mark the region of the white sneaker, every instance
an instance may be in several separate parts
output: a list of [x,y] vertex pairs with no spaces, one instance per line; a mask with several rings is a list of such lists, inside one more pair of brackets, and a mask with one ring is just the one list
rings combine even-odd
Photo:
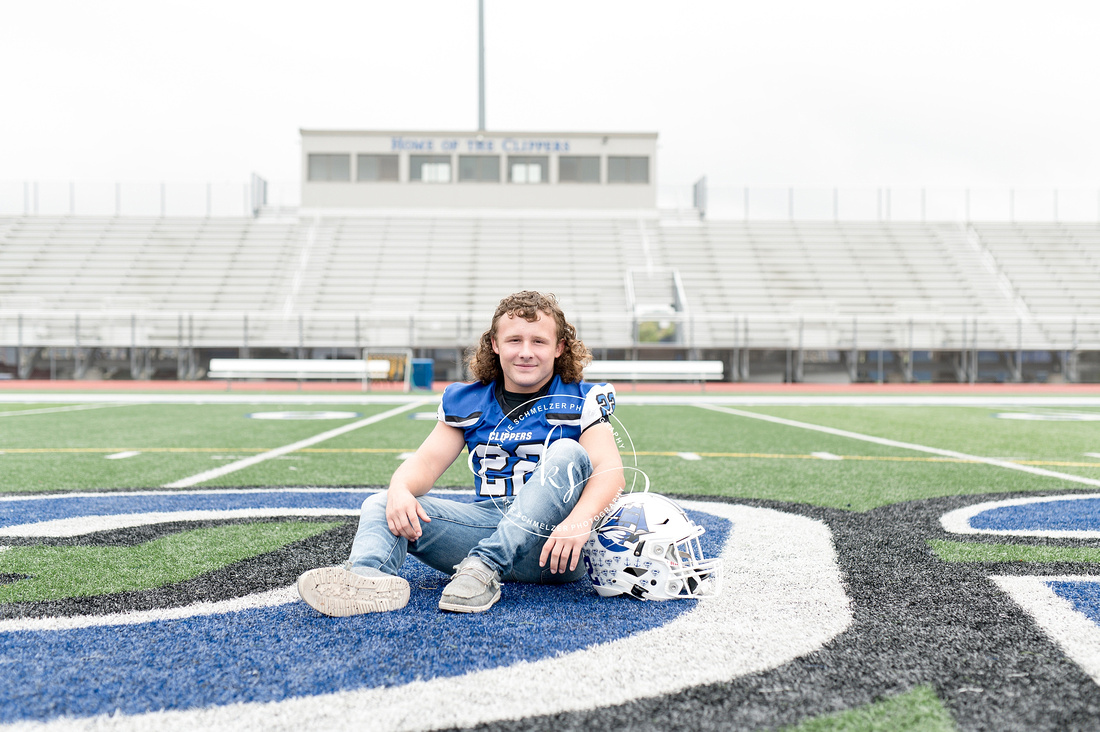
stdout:
[[343,617],[374,612],[385,612],[405,607],[410,597],[410,586],[404,578],[388,574],[376,569],[360,569],[365,574],[358,574],[338,565],[310,570],[298,577],[297,588],[300,596],[312,608],[328,616]]
[[462,560],[458,565],[450,583],[444,589],[438,606],[442,610],[456,612],[482,612],[487,610],[501,598],[501,586],[499,574],[490,568],[478,557],[471,556]]

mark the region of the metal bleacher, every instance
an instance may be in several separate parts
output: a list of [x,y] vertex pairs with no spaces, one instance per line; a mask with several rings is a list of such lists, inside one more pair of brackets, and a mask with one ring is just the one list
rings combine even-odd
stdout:
[[[692,311],[698,313],[741,313],[763,322],[766,316],[787,316],[788,325],[777,322],[773,328],[790,330],[792,319],[807,321],[862,321],[862,333],[887,343],[903,339],[899,334],[882,332],[881,321],[905,322],[908,318],[957,320],[966,316],[1008,322],[1017,318],[1017,308],[1012,292],[1001,287],[995,271],[991,271],[957,226],[946,224],[879,222],[710,222],[706,224],[663,226],[658,230],[662,262],[678,268],[689,296]],[[722,334],[713,330],[730,328],[729,322],[718,322],[708,335],[705,319],[695,327],[696,338],[702,342],[722,340]],[[792,334],[775,332],[769,339],[776,343],[789,342]],[[818,326],[815,330],[817,340],[835,338]],[[763,335],[756,325],[757,340]]]
[[244,218],[223,219],[25,217],[7,220],[0,248],[0,295],[14,303],[36,303],[43,307],[60,310],[92,310],[117,307],[172,311],[198,308],[264,310],[275,306],[276,291],[273,280],[294,253],[293,227],[266,227]]
[[[594,311],[607,307],[622,309],[621,273],[626,268],[617,221],[577,221],[548,219],[477,219],[344,218],[320,219],[302,225],[314,237],[297,302],[308,309],[332,311],[407,308],[425,311],[482,311],[493,308],[503,293],[526,287],[550,288],[575,309]],[[608,287],[608,272],[618,278]]]
[[805,305],[817,310],[827,300],[832,311],[842,314],[899,313],[909,308],[926,314],[930,308],[942,313],[1000,314],[1010,309],[977,259],[968,252],[949,245],[931,225],[881,224],[733,223],[717,222],[695,229],[678,228],[662,230],[665,255],[678,266],[693,297],[693,307],[712,312],[796,312]]
[[[23,342],[65,343],[76,335],[83,344],[129,345],[135,326],[122,321],[140,316],[141,336],[147,343],[184,344],[184,313],[188,316],[186,343],[199,346],[283,344],[315,344],[354,343],[439,347],[467,345],[482,329],[500,297],[519,288],[554,291],[592,348],[621,348],[633,345],[630,272],[675,272],[686,298],[679,304],[687,335],[678,343],[694,348],[763,347],[855,347],[857,329],[861,345],[903,347],[918,320],[926,342],[937,348],[962,347],[980,319],[984,348],[1047,347],[1068,337],[1100,340],[1075,321],[1061,330],[1039,320],[1100,315],[1100,227],[1093,225],[708,221],[680,215],[588,215],[437,212],[429,215],[261,215],[256,218],[209,218],[32,216],[0,217],[0,337],[11,343],[12,314],[30,313],[38,321],[20,332]],[[96,330],[96,317],[114,324]]]
[[975,224],[975,231],[1014,285],[1031,312],[1037,315],[1100,315],[1100,226],[1084,224],[1013,224]]
[[[448,334],[467,325],[451,327],[450,323],[472,314],[480,327],[504,294],[521,289],[552,290],[571,313],[624,313],[627,305],[621,280],[631,254],[631,245],[623,240],[622,230],[637,226],[636,222],[612,219],[498,218],[444,217],[422,218],[397,217],[385,218],[350,217],[320,218],[303,222],[301,235],[307,242],[308,254],[303,256],[300,283],[294,292],[293,309],[315,312],[373,312],[395,317],[403,313],[433,314]],[[586,325],[586,337],[600,340],[596,319]]]

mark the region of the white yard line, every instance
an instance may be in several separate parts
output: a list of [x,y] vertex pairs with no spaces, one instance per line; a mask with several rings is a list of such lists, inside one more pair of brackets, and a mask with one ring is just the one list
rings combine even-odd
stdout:
[[972,455],[960,452],[900,441],[869,435],[752,412],[714,405],[700,404],[701,408],[747,418],[760,420],[791,427],[810,430],[886,446],[922,452],[995,466],[1041,476],[1079,483],[1100,488],[1100,480],[1050,470],[994,458]]
[[224,601],[203,601],[180,607],[140,611],[127,611],[95,616],[86,615],[66,617],[22,618],[0,620],[0,633],[58,631],[95,627],[133,625],[203,616],[217,615],[264,607],[269,607],[297,602],[300,598],[295,585]]
[[131,403],[95,403],[93,404],[79,404],[62,407],[53,407],[16,411],[10,411],[0,412],[0,418],[5,417],[12,417],[75,411],[79,411],[112,407],[133,406]]
[[138,456],[142,453],[139,451],[124,451],[104,456],[105,459],[112,460],[125,459]]
[[1032,617],[1040,626],[1096,683],[1100,685],[1100,630],[1094,622],[1076,609],[1072,603],[1056,594],[1049,583],[1059,581],[1096,583],[1096,576],[991,576],[992,580]]
[[215,468],[162,486],[166,488],[187,488],[226,475],[263,462],[316,444],[335,437],[384,420],[390,417],[421,406],[428,400],[417,400],[407,404],[319,434],[309,438]]

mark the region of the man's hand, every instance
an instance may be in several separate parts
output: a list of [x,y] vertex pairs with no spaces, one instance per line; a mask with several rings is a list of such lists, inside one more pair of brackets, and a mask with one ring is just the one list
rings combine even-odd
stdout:
[[416,497],[426,494],[438,478],[456,459],[465,445],[462,430],[439,422],[413,455],[399,466],[392,477],[387,495],[386,516],[389,530],[396,536],[415,542],[422,534],[420,520],[430,523],[430,519]]
[[552,574],[562,573],[575,570],[582,557],[582,550],[589,537],[588,527],[570,524],[568,518],[554,530],[544,544],[540,557],[540,568],[549,565]]
[[431,520],[413,494],[405,488],[391,486],[387,492],[387,500],[386,515],[389,529],[395,536],[402,537],[410,541],[416,541],[422,533],[419,521],[431,522]]

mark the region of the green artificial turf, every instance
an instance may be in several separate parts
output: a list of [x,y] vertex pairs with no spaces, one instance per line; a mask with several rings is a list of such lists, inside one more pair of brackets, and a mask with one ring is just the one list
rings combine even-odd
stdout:
[[[862,511],[893,503],[951,495],[972,495],[1077,487],[1062,480],[799,428],[692,406],[619,405],[612,422],[625,466],[644,472],[656,492],[764,499]],[[262,411],[355,411],[367,416],[387,410],[393,406],[233,405],[118,405],[82,411],[41,413],[0,419],[0,493],[161,486],[348,424],[350,420],[291,421],[247,419],[247,413]],[[746,410],[898,440],[985,456],[1079,465],[1040,465],[1051,470],[1100,478],[1100,460],[1084,454],[1100,451],[1100,422],[1032,422],[994,418],[1000,410],[946,407],[759,407]],[[386,485],[405,454],[414,451],[434,427],[434,405],[428,404],[302,449],[204,482],[200,486]],[[473,482],[464,452],[436,483],[441,487],[471,488]],[[107,455],[128,450],[141,452],[136,456],[111,461]],[[638,471],[627,473],[633,487],[645,484]],[[821,454],[837,455],[841,460],[822,459]],[[45,409],[51,405],[17,405]]]
[[78,490],[159,486],[204,471],[229,461],[219,457],[222,453],[194,452],[184,453],[144,452],[137,456],[120,460],[108,460],[105,456],[111,452],[83,453],[67,453],[48,452],[28,454],[8,453],[0,456],[0,491],[13,493],[58,490]]
[[[0,492],[95,489],[118,487],[148,487],[164,485],[254,455],[298,441],[353,422],[356,418],[329,420],[264,420],[247,417],[255,412],[325,411],[357,412],[365,417],[388,410],[390,405],[228,405],[190,404],[186,405],[126,405],[94,410],[43,413],[0,419]],[[307,481],[297,479],[289,467],[306,455],[297,453],[273,461],[289,478],[272,484],[300,485]],[[137,456],[114,460],[107,456],[128,451],[141,452]],[[237,480],[228,485],[242,485]]]
[[339,524],[290,521],[274,523],[263,522],[196,529],[175,534],[135,546],[43,546],[13,547],[0,552],[0,575],[27,577],[0,585],[0,603],[52,600],[149,589],[187,580],[329,530]]
[[1081,547],[1034,546],[1006,544],[993,544],[931,540],[927,543],[941,560],[952,562],[989,562],[1066,563],[1100,563],[1100,548]]
[[96,409],[105,408],[105,405],[61,404],[8,403],[0,403],[0,418],[18,416],[26,417],[33,413],[68,411],[78,411],[88,409]]
[[[414,452],[435,427],[434,410],[431,405],[426,405],[325,441],[314,446],[273,461],[268,461],[202,484],[208,486],[263,485],[386,485],[401,462],[401,454]],[[465,452],[459,461],[437,484],[443,486],[473,486],[464,467]],[[429,413],[433,419],[416,419],[413,415],[419,412]]]
[[789,454],[807,455],[816,450],[841,454],[884,455],[916,455],[920,453],[866,443],[860,443],[849,439],[756,420],[693,406],[619,406],[616,411],[616,429],[624,434],[626,445],[632,444],[637,451],[663,451],[667,452]]
[[[899,502],[945,496],[1062,488],[1065,482],[978,463],[961,462],[925,453],[694,407],[632,407],[621,407],[616,413],[636,449],[633,453],[624,452],[625,463],[636,455],[638,467],[650,477],[655,492],[702,494],[787,501],[860,511]],[[841,414],[856,424],[829,424],[853,431],[916,443],[929,435],[902,432],[913,423],[907,418],[910,408],[888,408],[886,413],[870,412],[878,420],[862,426],[857,420],[870,408],[799,408],[767,409],[786,418],[809,423],[828,424]],[[930,408],[937,416],[937,422],[951,421],[958,409]],[[844,459],[827,461],[812,454],[828,453]],[[699,460],[684,460],[677,452],[698,454]]]
[[275,448],[351,422],[352,419],[328,420],[276,420],[248,419],[247,414],[259,412],[322,411],[358,412],[365,417],[390,409],[390,405],[335,405],[163,404],[151,405],[135,404],[80,411],[7,417],[0,427],[0,450],[11,448],[106,448],[122,450],[143,448],[202,447],[229,451],[235,448]]
[[1072,463],[1076,464],[1040,466],[1058,471],[1100,479],[1100,460],[1085,454],[1100,452],[1100,421],[1035,421],[997,418],[999,414],[1024,412],[1046,414],[1097,413],[1087,408],[1041,409],[969,407],[894,407],[861,406],[857,407],[786,407],[748,408],[744,410],[906,442],[980,456],[1015,460]]
[[913,463],[869,462],[854,460],[833,461],[801,459],[753,459],[705,458],[698,461],[686,461],[679,458],[642,457],[638,465],[650,478],[654,492],[675,494],[698,494],[783,501],[856,511],[863,511],[900,502],[955,495],[968,495],[1048,489],[1062,486],[1047,479],[985,465],[921,462]]
[[786,728],[788,732],[947,732],[956,729],[953,719],[933,690],[925,685],[908,692],[855,709],[814,718],[793,727]]

